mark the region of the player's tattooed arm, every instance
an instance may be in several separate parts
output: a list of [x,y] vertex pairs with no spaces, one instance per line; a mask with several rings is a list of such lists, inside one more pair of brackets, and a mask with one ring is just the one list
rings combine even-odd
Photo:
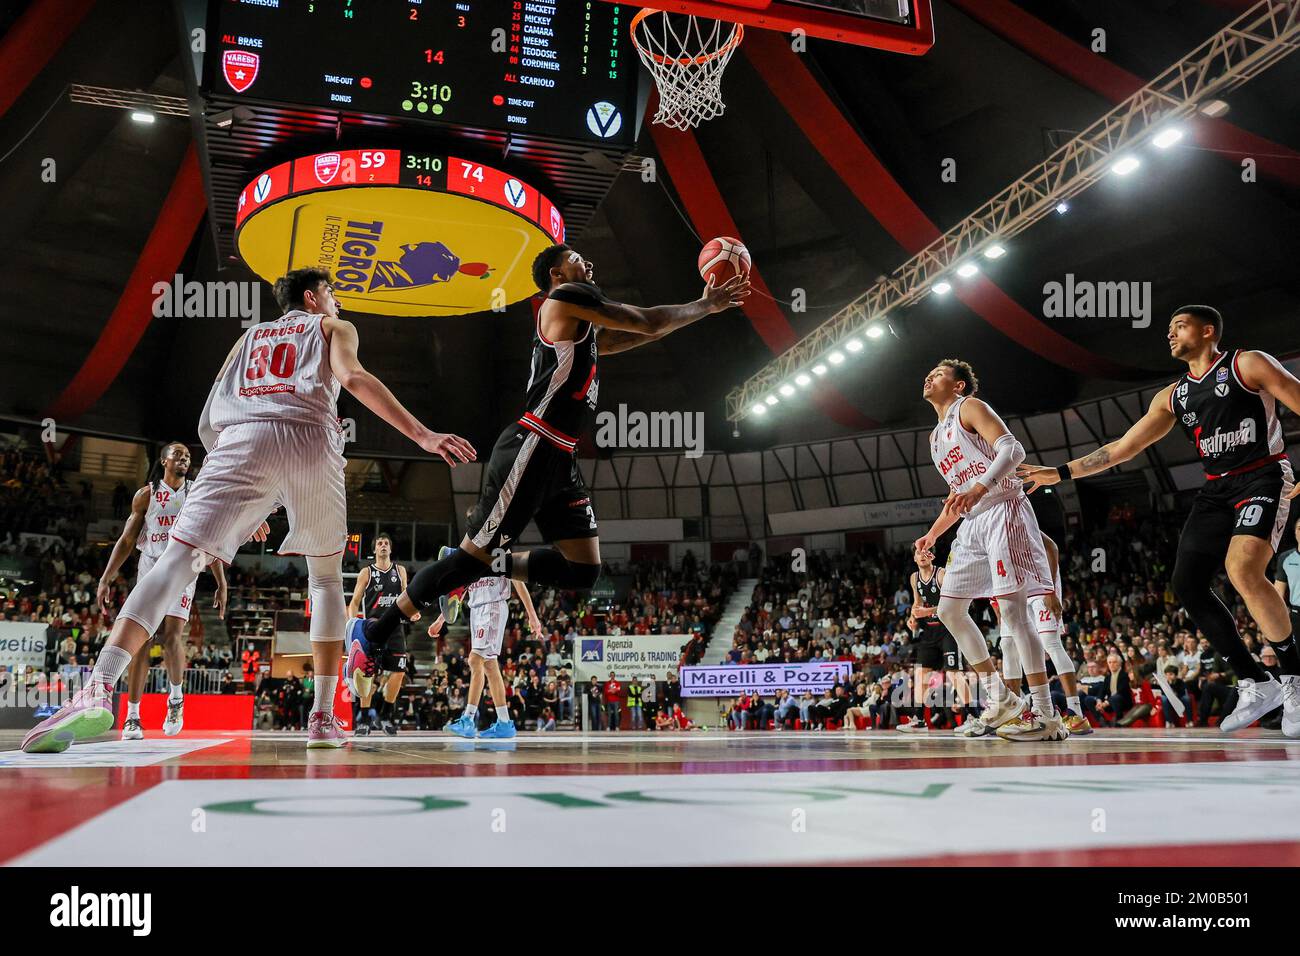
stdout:
[[101,610],[106,608],[111,584],[132,550],[144,526],[152,489],[149,484],[137,490],[132,500],[131,511],[115,544],[107,564],[97,586],[96,599]]
[[[1171,405],[1173,388],[1172,384],[1157,392],[1146,413],[1120,438],[1068,463],[1070,477],[1079,478],[1103,472],[1114,466],[1128,461],[1166,435],[1172,428],[1176,420]],[[1021,464],[1015,473],[1025,482],[1025,491],[1030,493],[1041,487],[1057,484],[1062,478],[1054,466]]]
[[580,321],[587,321],[603,329],[630,332],[644,337],[670,334],[707,316],[742,304],[751,291],[748,277],[738,275],[719,285],[708,284],[700,298],[692,302],[676,305],[662,305],[645,308],[599,298],[583,287],[560,286],[551,292],[539,315],[539,322],[551,329],[563,329]]

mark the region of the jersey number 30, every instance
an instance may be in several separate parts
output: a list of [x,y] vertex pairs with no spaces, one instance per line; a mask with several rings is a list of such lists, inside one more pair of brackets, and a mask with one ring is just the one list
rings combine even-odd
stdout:
[[296,345],[291,342],[283,342],[276,345],[273,350],[269,345],[260,345],[250,353],[251,364],[246,371],[246,379],[262,379],[269,371],[274,377],[284,378],[292,377],[296,368]]

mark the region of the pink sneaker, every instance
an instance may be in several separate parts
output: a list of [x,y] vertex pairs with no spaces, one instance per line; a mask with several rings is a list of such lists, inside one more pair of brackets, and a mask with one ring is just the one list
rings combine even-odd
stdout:
[[104,733],[111,728],[114,720],[112,711],[111,691],[105,684],[93,681],[81,689],[64,707],[31,730],[22,741],[21,750],[27,753],[58,753],[67,750],[73,741],[89,739]]
[[310,714],[308,723],[307,749],[326,748],[338,748],[343,746],[346,741],[341,725],[341,721],[331,713],[323,711],[318,711]]

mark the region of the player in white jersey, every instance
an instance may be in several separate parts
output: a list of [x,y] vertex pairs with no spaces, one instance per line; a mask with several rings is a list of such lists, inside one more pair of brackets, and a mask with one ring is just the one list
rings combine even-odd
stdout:
[[199,435],[209,453],[161,557],[128,597],[87,684],[65,707],[32,730],[21,744],[25,752],[60,752],[75,741],[100,734],[113,723],[109,694],[136,651],[157,628],[166,611],[213,559],[229,564],[238,548],[251,537],[265,538],[265,517],[279,504],[286,509],[290,529],[279,552],[305,555],[308,571],[316,696],[308,723],[308,747],[338,747],[345,741],[332,712],[346,620],[341,564],[346,532],[343,442],[335,405],[340,386],[426,451],[440,455],[449,465],[474,459],[474,449],[460,437],[432,432],[411,415],[382,383],[360,365],[356,327],[340,318],[328,271],[310,268],[292,271],[275,283],[275,295],[285,314],[247,330],[230,350],[212,387],[199,422]]
[[[1059,549],[1049,535],[1042,533],[1042,539],[1054,580],[1054,592],[1030,597],[1028,604],[1031,621],[1055,669],[1065,696],[1068,712],[1061,714],[1063,723],[1072,735],[1089,735],[1093,731],[1083,712],[1077,684],[1077,665],[1063,645],[1062,588],[1059,570]],[[1007,641],[1003,656],[1003,678],[1014,693],[1019,693],[1022,671],[1018,652],[1014,641]]]
[[[1013,470],[1024,458],[1024,450],[992,408],[974,396],[979,385],[968,363],[946,358],[927,374],[922,395],[934,408],[940,421],[930,435],[933,462],[951,490],[942,511],[927,534],[915,542],[916,551],[933,551],[936,539],[963,517],[946,568],[937,614],[981,680],[988,701],[981,715],[965,722],[956,734],[969,737],[995,732],[1009,740],[1062,740],[1069,736],[1051,702],[1042,644],[1030,622],[1027,599],[1053,591],[1053,581],[1036,518]],[[968,612],[972,599],[980,597],[997,598],[1004,627],[1016,644],[1032,695],[1032,703],[1011,692],[997,673],[982,633]]]
[[[465,587],[464,601],[469,613],[471,679],[464,714],[446,728],[462,737],[508,738],[516,736],[516,729],[509,715],[505,686],[498,660],[509,616],[508,602],[512,587],[522,603],[531,633],[540,641],[545,635],[525,582],[516,579],[488,576],[473,582]],[[480,732],[477,728],[477,706],[482,697],[485,681],[489,687],[497,717],[496,722]],[[431,637],[436,636],[444,623],[441,614],[428,631]],[[453,549],[443,548],[440,553],[440,559]]]
[[[111,584],[134,547],[140,552],[137,568],[137,582],[144,578],[164,552],[191,485],[188,475],[191,462],[190,450],[182,443],[174,442],[165,446],[159,459],[163,477],[138,489],[133,499],[131,511],[98,584],[97,599],[101,609],[107,609]],[[168,705],[162,729],[167,736],[176,736],[183,727],[183,674],[187,663],[182,630],[190,618],[196,582],[192,583],[166,610],[161,629],[153,637],[160,638],[169,682]],[[140,717],[140,705],[150,665],[147,641],[132,659],[128,672],[128,708],[122,727],[121,740],[138,740],[144,738]],[[217,582],[215,606],[219,616],[224,617],[227,591],[223,567],[219,561],[209,566]]]

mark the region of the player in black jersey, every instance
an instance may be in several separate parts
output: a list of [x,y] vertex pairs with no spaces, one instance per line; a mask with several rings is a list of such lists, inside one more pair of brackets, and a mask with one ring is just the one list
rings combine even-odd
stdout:
[[[601,571],[597,520],[574,455],[576,443],[594,420],[599,384],[599,358],[650,343],[714,313],[742,304],[749,291],[748,276],[738,275],[716,287],[711,281],[700,298],[687,304],[642,308],[609,300],[593,282],[593,265],[565,244],[543,249],[533,262],[533,278],[546,298],[537,312],[524,412],[499,435],[486,467],[483,490],[458,550],[417,572],[402,595],[380,618],[349,626],[347,675],[362,685],[374,672],[374,660],[403,620],[432,605],[443,594],[486,576],[507,576],[530,584],[570,589],[589,589]],[[507,549],[533,519],[549,547],[511,554]]]
[[916,622],[915,638],[917,647],[913,678],[913,704],[909,720],[894,728],[901,733],[926,733],[930,730],[924,718],[925,697],[932,672],[942,669],[945,673],[944,698],[940,706],[947,706],[947,687],[954,688],[963,706],[970,703],[969,689],[961,668],[960,653],[955,639],[939,620],[937,612],[944,572],[943,568],[935,568],[933,551],[923,550],[915,552],[917,568],[909,577],[913,596],[912,615]]
[[[1172,583],[1177,596],[1219,655],[1229,660],[1237,677],[1238,704],[1219,726],[1226,732],[1246,727],[1282,703],[1285,735],[1300,738],[1300,652],[1285,603],[1265,575],[1283,534],[1291,501],[1298,494],[1276,410],[1277,401],[1300,414],[1300,382],[1267,353],[1246,350],[1220,351],[1224,320],[1211,306],[1193,305],[1177,309],[1167,331],[1172,356],[1188,364],[1188,372],[1156,394],[1146,414],[1123,437],[1059,468],[1023,465],[1017,471],[1031,490],[1063,480],[1093,475],[1132,458],[1162,438],[1178,421],[1195,445],[1206,473],[1206,484],[1198,491],[1180,539]],[[1283,679],[1276,681],[1253,658],[1239,636],[1232,615],[1211,588],[1213,577],[1225,564],[1229,580],[1276,651]]]
[[[362,569],[357,578],[349,608],[349,618],[375,618],[393,604],[407,585],[407,569],[391,561],[392,541],[387,533],[380,533],[374,540],[374,562]],[[394,717],[394,705],[400,692],[407,671],[407,654],[405,626],[388,643],[383,654],[377,657],[376,670],[388,675],[383,684],[383,701],[379,715],[379,724],[386,736],[396,736],[397,727]],[[372,680],[360,689],[349,686],[353,699],[353,731],[355,735],[368,735],[372,730],[369,714],[375,686]]]

